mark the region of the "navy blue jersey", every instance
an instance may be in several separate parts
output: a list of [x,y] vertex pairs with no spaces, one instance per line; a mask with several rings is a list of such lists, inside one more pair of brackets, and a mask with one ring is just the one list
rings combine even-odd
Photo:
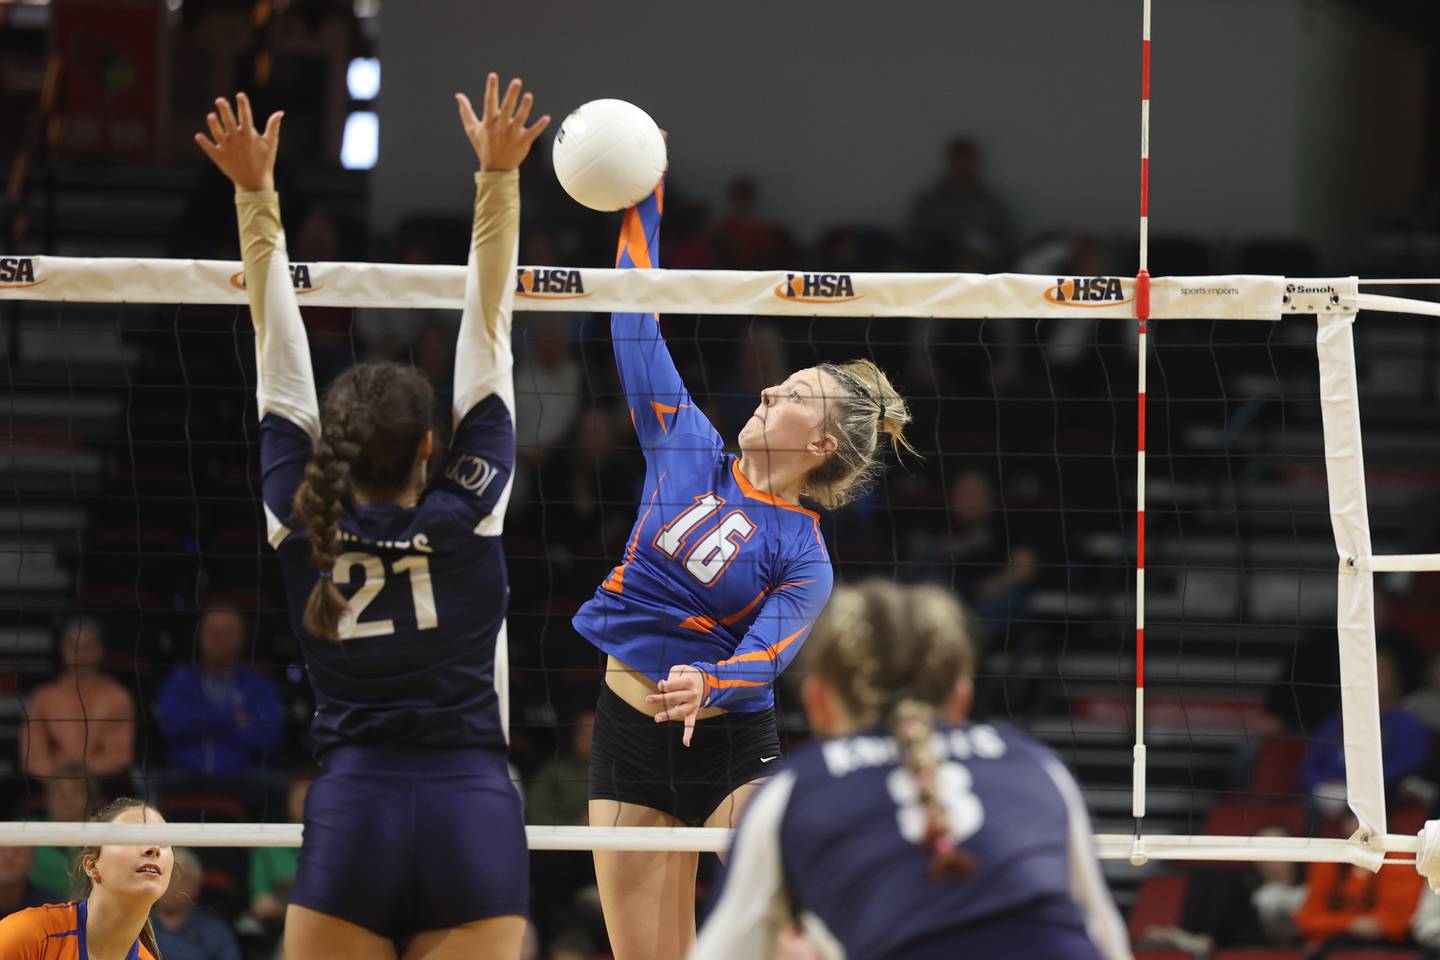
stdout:
[[275,193],[237,194],[248,289],[257,336],[262,488],[270,542],[279,553],[293,629],[301,641],[317,705],[311,733],[318,753],[341,744],[405,743],[429,746],[505,749],[505,622],[509,589],[500,537],[514,463],[514,407],[510,326],[518,230],[518,173],[478,173],[474,231],[455,369],[454,432],[447,460],[414,506],[345,504],[340,527],[343,547],[331,576],[350,604],[338,627],[339,642],[307,635],[302,614],[318,577],[305,531],[295,527],[291,504],[319,433],[319,415],[304,329],[291,285]]
[[692,957],[767,957],[770,949],[764,945],[787,919],[799,919],[810,940],[828,956],[876,959],[907,956],[929,945],[945,945],[956,957],[989,955],[994,922],[1007,923],[1008,955],[1093,958],[1129,955],[1122,926],[1097,869],[1084,805],[1070,775],[1050,751],[1019,733],[985,725],[968,725],[937,730],[938,781],[956,843],[974,862],[974,873],[963,879],[930,879],[931,852],[920,844],[926,820],[913,778],[901,767],[894,739],[879,730],[808,745],[789,755],[781,773],[763,787],[744,812],[720,896]]
[[[493,395],[471,410],[456,432],[446,467],[415,507],[346,506],[340,525],[345,548],[334,568],[334,582],[351,602],[339,628],[341,643],[307,637],[300,619],[318,575],[305,536],[287,533],[278,546],[293,629],[301,636],[317,704],[311,731],[317,751],[337,744],[406,741],[448,746],[505,747],[495,681],[495,648],[504,626],[508,595],[506,565],[499,537],[477,535],[476,527],[492,513],[513,469],[513,422],[499,397]],[[302,429],[272,413],[261,423],[264,503],[285,528],[290,527],[289,506],[310,456],[310,442]]]

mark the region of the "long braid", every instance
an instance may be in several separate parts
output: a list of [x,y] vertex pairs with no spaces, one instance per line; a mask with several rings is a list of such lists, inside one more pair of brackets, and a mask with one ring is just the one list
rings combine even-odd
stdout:
[[305,630],[315,637],[338,640],[340,623],[348,611],[348,602],[334,582],[335,566],[342,551],[341,522],[345,504],[353,499],[356,484],[380,496],[396,495],[412,477],[417,449],[432,424],[434,399],[432,388],[420,373],[397,364],[357,364],[338,377],[326,392],[322,406],[321,433],[292,503],[293,517],[307,531],[318,579],[307,600],[302,619]]
[[914,780],[926,822],[920,843],[932,852],[931,879],[970,875],[975,861],[955,844],[938,777],[939,764],[934,745],[936,711],[953,693],[957,682],[972,675],[974,654],[969,639],[968,614],[952,596],[935,587],[901,587],[875,579],[857,587],[837,589],[806,647],[813,671],[838,696],[851,720],[860,727],[886,723],[895,739],[903,767]]

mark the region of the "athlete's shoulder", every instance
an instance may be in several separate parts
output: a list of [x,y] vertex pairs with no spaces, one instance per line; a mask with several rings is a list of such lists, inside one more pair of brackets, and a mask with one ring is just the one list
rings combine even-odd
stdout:
[[19,958],[47,956],[40,949],[50,938],[74,935],[77,930],[77,902],[48,904],[19,911],[0,919],[0,954],[7,958],[14,957]]

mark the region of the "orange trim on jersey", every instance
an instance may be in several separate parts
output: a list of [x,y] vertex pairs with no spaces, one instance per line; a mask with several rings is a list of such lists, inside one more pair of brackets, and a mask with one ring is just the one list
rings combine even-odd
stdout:
[[811,628],[812,624],[807,623],[804,627],[787,637],[778,643],[760,650],[717,662],[716,667],[745,662],[772,661],[795,640]]
[[[719,625],[730,626],[747,616],[771,591],[768,587],[761,590],[757,596],[739,611],[718,621],[707,615],[699,614],[690,617],[680,623],[680,628],[707,632]],[[814,579],[784,583],[775,589],[775,593],[788,588],[814,583]]]
[[623,252],[628,250],[635,268],[649,269],[653,266],[646,241],[644,225],[637,208],[632,207],[624,213],[617,252],[617,266]]
[[818,522],[820,516],[816,513],[763,491],[753,486],[740,469],[738,458],[732,462],[732,473],[737,484],[746,497],[770,504],[788,510],[798,512],[810,517]]
[[634,536],[626,551],[625,557],[621,564],[616,567],[602,584],[602,589],[617,593],[623,594],[623,583],[625,567],[633,560],[637,550],[640,533],[654,505],[660,489],[660,482],[664,480],[665,474],[661,474],[657,480],[656,489],[652,493],[649,505],[636,527]]
[[688,404],[670,405],[652,400],[651,405],[663,433],[668,434],[668,428],[664,419],[664,415],[677,413],[679,409],[688,407]]

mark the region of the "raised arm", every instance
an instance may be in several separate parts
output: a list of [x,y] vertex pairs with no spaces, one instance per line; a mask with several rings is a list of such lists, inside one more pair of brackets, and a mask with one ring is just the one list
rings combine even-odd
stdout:
[[521,95],[522,83],[518,78],[509,83],[503,101],[499,97],[499,77],[494,73],[487,75],[483,118],[478,118],[465,94],[455,94],[461,123],[479,162],[471,247],[469,252],[465,299],[456,353],[454,401],[454,416],[457,427],[477,404],[490,395],[499,394],[514,414],[511,331],[519,232],[519,168],[537,137],[550,124],[548,114],[526,127],[533,104],[531,93]]
[[[671,356],[654,313],[613,313],[611,327],[612,343],[621,383],[634,428],[647,458],[662,450],[712,455],[723,447],[723,442],[708,420],[695,406]],[[659,233],[663,210],[663,183],[652,195],[625,212],[617,251],[616,268],[649,269],[659,267]]]
[[244,92],[237,94],[235,111],[223,97],[216,100],[217,110],[206,116],[213,142],[201,134],[194,135],[198,145],[234,185],[245,282],[256,336],[257,397],[261,419],[273,412],[299,427],[313,440],[319,436],[318,406],[307,338],[289,272],[289,262],[273,174],[283,113],[271,114],[263,134],[256,129],[248,97]]
[[273,175],[282,114],[273,113],[262,135],[256,129],[247,95],[238,93],[234,112],[223,97],[206,119],[214,142],[201,134],[194,135],[198,145],[234,185],[246,289],[256,336],[257,396],[260,430],[262,493],[269,542],[277,548],[290,533],[291,503],[320,434],[319,410],[307,337],[290,276],[288,255]]

